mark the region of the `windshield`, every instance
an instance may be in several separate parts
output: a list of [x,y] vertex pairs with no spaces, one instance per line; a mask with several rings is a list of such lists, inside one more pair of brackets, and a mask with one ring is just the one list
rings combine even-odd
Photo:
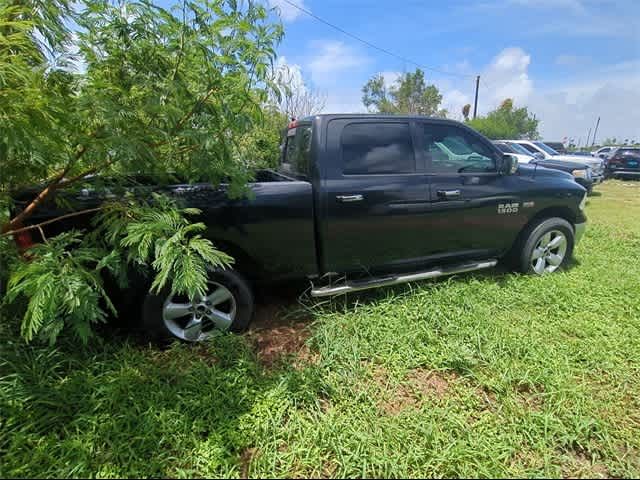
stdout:
[[509,143],[509,145],[515,152],[516,153],[525,155],[532,156],[531,152],[530,152],[520,145],[516,143]]
[[531,142],[535,145],[546,152],[547,154],[552,155],[559,155],[559,153],[553,149],[542,142]]
[[501,152],[506,153],[516,153],[515,150],[508,145],[504,143],[498,142],[494,142],[494,144]]

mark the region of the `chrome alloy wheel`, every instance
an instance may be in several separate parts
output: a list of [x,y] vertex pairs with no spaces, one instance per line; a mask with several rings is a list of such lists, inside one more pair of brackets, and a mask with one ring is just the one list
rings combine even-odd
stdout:
[[531,258],[531,264],[535,273],[540,275],[553,272],[561,265],[565,257],[567,251],[568,243],[567,239],[564,233],[558,230],[551,230],[543,235],[538,241],[536,246],[533,250]]
[[237,307],[235,298],[230,290],[217,282],[209,281],[207,294],[190,301],[188,297],[181,295],[170,295],[163,304],[162,312],[163,320],[166,326],[173,335],[181,339],[192,342],[199,342],[208,338],[217,330],[227,331],[235,319]]

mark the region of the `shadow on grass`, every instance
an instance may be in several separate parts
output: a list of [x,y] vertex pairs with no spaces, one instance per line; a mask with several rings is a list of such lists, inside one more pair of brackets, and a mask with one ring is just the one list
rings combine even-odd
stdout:
[[206,345],[175,344],[164,350],[135,345],[116,335],[100,339],[84,349],[70,338],[57,348],[26,346],[20,342],[9,344],[3,340],[0,381],[0,409],[3,421],[0,425],[0,451],[4,459],[0,471],[3,476],[81,476],[87,478],[99,475],[135,477],[193,475],[218,476],[238,475],[247,468],[245,451],[254,447],[260,437],[261,415],[271,422],[290,405],[315,402],[324,390],[319,374],[311,369],[282,368],[267,370],[260,365],[246,338],[234,335],[221,335]]

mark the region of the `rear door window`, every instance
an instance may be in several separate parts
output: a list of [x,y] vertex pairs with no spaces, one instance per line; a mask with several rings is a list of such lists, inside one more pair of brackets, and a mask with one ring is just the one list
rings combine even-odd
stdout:
[[409,123],[381,123],[354,123],[344,126],[341,137],[341,146],[343,166],[343,174],[350,175],[413,173],[416,169],[416,165],[413,146],[411,139]]
[[300,125],[287,131],[286,142],[284,146],[283,158],[281,166],[286,173],[299,177],[307,178],[309,174],[309,163],[311,143],[312,129],[311,125]]

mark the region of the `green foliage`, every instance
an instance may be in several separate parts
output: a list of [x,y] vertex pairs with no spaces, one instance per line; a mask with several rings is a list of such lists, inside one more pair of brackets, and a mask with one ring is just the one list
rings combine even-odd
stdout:
[[[40,194],[45,200],[61,189],[78,189],[91,175],[119,179],[136,172],[167,179],[171,173],[188,182],[228,183],[230,196],[242,195],[255,167],[275,162],[278,140],[267,150],[272,138],[266,136],[262,107],[277,87],[269,73],[283,28],[268,22],[266,9],[260,3],[231,0],[177,0],[169,9],[145,0],[14,0],[0,3],[0,207],[11,205],[10,190],[40,184]],[[228,264],[230,260],[202,237],[203,225],[189,225],[185,212],[157,202],[150,204],[122,203],[120,221],[105,221],[100,235],[69,236],[53,239],[29,253],[30,263],[19,262],[10,287],[12,299],[28,299],[23,331],[29,340],[40,330],[51,340],[65,322],[73,324],[82,339],[88,328],[77,326],[84,314],[88,325],[105,317],[98,303],[104,297],[98,274],[107,267],[98,262],[106,238],[115,258],[147,264],[155,272],[154,289],[167,287],[193,296],[202,291],[207,269]],[[43,203],[36,200],[1,223],[2,233],[22,227]],[[0,268],[8,270],[9,248],[4,240],[0,244]],[[85,295],[76,306],[61,293],[65,284],[72,286],[74,295]],[[66,263],[56,266],[53,258],[64,258]],[[65,278],[74,278],[74,283],[65,283]],[[112,205],[107,212],[115,215]]]
[[518,139],[522,138],[533,139],[538,139],[538,121],[535,117],[530,115],[526,107],[516,108],[514,106],[513,100],[506,98],[498,108],[493,111],[488,113],[485,117],[478,117],[468,121],[468,125],[491,139]]
[[118,252],[97,248],[83,241],[81,232],[73,231],[61,234],[42,244],[33,247],[29,253],[29,259],[18,263],[14,269],[10,278],[6,298],[7,302],[13,302],[20,297],[27,298],[28,302],[21,329],[22,336],[29,342],[38,334],[53,344],[65,325],[70,325],[74,333],[85,343],[89,337],[91,325],[105,320],[106,314],[100,304],[101,300],[115,313],[114,308],[104,289],[101,274],[104,269],[114,272],[118,269]]
[[155,273],[151,288],[155,293],[169,287],[173,292],[191,296],[202,295],[206,292],[208,270],[212,268],[226,268],[233,262],[232,258],[216,249],[209,240],[200,236],[206,227],[201,223],[191,223],[187,217],[199,214],[197,209],[180,209],[168,198],[155,194],[149,202],[131,200],[106,204],[102,212],[94,220],[96,228],[90,235],[77,231],[60,234],[30,249],[26,258],[15,257],[6,297],[7,303],[14,303],[18,300],[26,300],[27,304],[22,323],[22,336],[29,342],[38,335],[52,343],[67,324],[82,342],[86,343],[92,332],[91,325],[104,321],[109,310],[116,313],[103,284],[106,273],[117,281],[122,288],[127,287],[127,273],[130,268],[140,268]]
[[439,108],[443,97],[435,85],[427,85],[422,70],[416,69],[413,73],[409,72],[402,74],[392,86],[387,86],[383,76],[379,74],[372,77],[362,89],[363,96],[362,100],[364,105],[377,113],[404,114],[411,114],[446,117],[447,111]]
[[241,157],[245,159],[247,163],[251,165],[255,168],[273,168],[277,166],[280,155],[280,149],[281,137],[282,131],[288,123],[287,116],[274,108],[264,108],[263,121],[256,125],[251,132],[243,136],[238,143],[238,147]]
[[151,202],[143,204],[132,201],[125,203],[119,202],[106,205],[103,213],[96,218],[96,237],[102,237],[107,245],[119,251],[125,251],[128,263],[152,266],[156,275],[151,287],[153,291],[159,292],[170,284],[172,292],[191,296],[202,295],[206,292],[208,270],[212,268],[225,268],[231,265],[233,259],[215,248],[211,242],[200,235],[206,228],[203,223],[190,223],[188,216],[198,215],[200,211],[192,208],[178,209],[173,201],[159,195],[154,195]]

